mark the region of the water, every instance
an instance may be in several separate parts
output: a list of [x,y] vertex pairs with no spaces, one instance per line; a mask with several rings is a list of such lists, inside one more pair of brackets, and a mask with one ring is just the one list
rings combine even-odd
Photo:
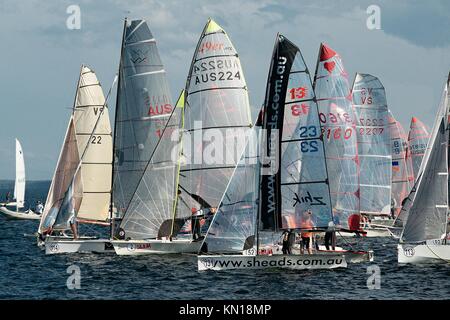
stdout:
[[[398,267],[396,259],[396,242],[392,239],[366,239],[366,245],[375,250],[375,262],[368,264],[355,264],[341,270],[300,271],[272,270],[251,271],[197,272],[195,255],[151,256],[138,257],[92,254],[57,255],[47,256],[36,246],[35,239],[23,235],[36,232],[38,221],[19,221],[7,220],[1,216],[0,221],[0,289],[0,299],[359,299],[446,299],[450,294],[448,282],[450,275],[450,265],[430,266],[426,267],[410,266]],[[34,182],[27,185],[27,198],[36,200],[45,198],[50,182]],[[67,268],[72,265],[78,266],[81,271],[81,289],[69,290],[66,284],[68,277]],[[371,265],[380,266],[381,276],[380,289],[369,290],[367,286],[368,276],[366,268]],[[0,195],[2,199],[11,184],[0,183]]]

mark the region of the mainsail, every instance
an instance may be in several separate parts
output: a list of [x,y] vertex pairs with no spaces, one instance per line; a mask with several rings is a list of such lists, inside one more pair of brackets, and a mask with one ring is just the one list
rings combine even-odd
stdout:
[[[262,128],[266,130],[262,148],[267,155],[275,157],[268,166],[263,166],[265,170],[272,169],[261,176],[261,202],[260,206],[261,230],[273,230],[293,228],[298,229],[302,228],[303,219],[306,210],[311,209],[315,227],[327,227],[332,215],[328,182],[321,128],[316,100],[309,73],[300,51],[296,46],[282,35],[278,35],[274,50],[267,84],[263,124]],[[275,138],[278,133],[279,143]]]
[[410,127],[408,138],[409,154],[411,158],[413,167],[414,177],[416,181],[420,173],[419,172],[420,168],[425,152],[430,135],[429,134],[426,126],[416,117],[412,117]]
[[79,167],[80,157],[78,150],[77,141],[75,131],[73,115],[70,118],[64,141],[58,160],[54,175],[50,186],[42,216],[40,221],[39,232],[42,233],[53,227],[69,186],[72,182],[78,167]]
[[124,232],[126,238],[137,239],[160,238],[164,236],[169,236],[171,232],[172,220],[174,213],[174,203],[176,199],[176,191],[179,163],[179,134],[178,130],[182,128],[184,103],[184,98],[185,94],[183,90],[170,117],[165,128],[163,128],[162,135],[156,146],[148,164],[141,179],[120,225],[120,227]]
[[318,103],[320,120],[322,125],[323,137],[325,143],[326,159],[333,211],[339,218],[342,228],[358,228],[358,222],[360,210],[359,167],[359,162],[357,146],[357,138],[354,115],[352,105],[352,97],[348,77],[339,55],[325,44],[321,44],[316,69],[314,87]]
[[449,93],[450,77],[446,84],[440,107],[437,115],[429,142],[426,148],[421,169],[414,188],[409,196],[405,206],[408,218],[401,237],[401,242],[419,242],[427,240],[441,239],[445,239],[447,230],[449,197],[448,182],[448,166],[449,132],[450,98]]
[[125,213],[134,194],[136,189],[169,117],[173,109],[171,96],[165,70],[159,55],[155,40],[145,20],[134,20],[130,22],[125,20],[124,26],[118,84],[115,123],[114,143],[113,188],[112,201],[117,210],[120,217]]
[[354,108],[356,120],[356,127],[358,147],[358,154],[360,162],[360,209],[361,213],[373,215],[389,215],[391,203],[391,185],[392,165],[391,144],[388,120],[388,110],[385,91],[383,86],[379,79],[371,75],[356,73],[352,91]]
[[186,84],[185,115],[183,141],[183,161],[180,170],[176,216],[180,218],[190,216],[193,208],[198,209],[218,206],[221,199],[245,146],[245,141],[244,137],[252,126],[247,88],[239,57],[226,32],[213,20],[209,19],[198,42],[192,62]]
[[402,126],[394,117],[389,110],[389,129],[391,141],[392,163],[392,183],[391,190],[392,204],[394,208],[396,217],[398,217],[401,209],[403,200],[407,197],[414,184],[414,176],[411,159],[407,154],[408,150],[407,137]]
[[15,182],[14,197],[16,200],[16,208],[24,208],[25,192],[25,170],[24,157],[21,145],[18,139],[16,139],[16,171]]
[[109,217],[109,210],[111,187],[112,163],[112,135],[108,110],[102,88],[93,70],[86,66],[82,66],[73,110],[75,130],[78,149],[78,153],[82,159],[80,171],[83,183],[83,189],[82,200],[77,215],[79,221],[91,222],[106,221]]

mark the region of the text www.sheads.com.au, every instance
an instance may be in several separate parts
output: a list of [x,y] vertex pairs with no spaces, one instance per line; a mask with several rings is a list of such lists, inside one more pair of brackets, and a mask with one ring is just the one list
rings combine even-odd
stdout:
[[299,266],[314,266],[341,265],[345,263],[345,259],[341,258],[317,259],[311,259],[304,257],[300,258],[296,258],[284,257],[278,260],[270,260],[272,261],[264,260],[260,261],[255,258],[247,261],[228,259],[224,258],[220,260],[207,259],[202,261],[202,262],[206,268],[213,268],[218,267],[225,268],[229,267],[238,268],[270,267]]

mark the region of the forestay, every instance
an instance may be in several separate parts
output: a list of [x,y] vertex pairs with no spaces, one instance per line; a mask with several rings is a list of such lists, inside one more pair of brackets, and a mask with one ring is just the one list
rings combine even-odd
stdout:
[[25,194],[25,168],[23,151],[20,143],[18,139],[16,139],[16,171],[15,180],[14,197],[16,200],[16,208],[24,208]]
[[391,187],[392,165],[391,144],[388,119],[388,110],[385,91],[383,86],[379,79],[371,75],[356,73],[352,91],[354,108],[356,120],[356,127],[358,147],[358,155],[360,163],[360,213],[375,215],[389,215],[391,204]]
[[125,238],[140,239],[159,238],[165,236],[169,236],[174,214],[174,205],[176,197],[176,183],[178,174],[180,131],[183,125],[184,91],[182,91],[174,109],[165,127],[162,132],[161,138],[158,142],[130,203],[121,223],[120,227],[125,233]]
[[448,158],[449,136],[449,90],[450,78],[445,87],[441,104],[434,125],[428,146],[426,148],[420,173],[416,181],[416,184],[408,198],[406,207],[408,218],[401,237],[401,242],[419,242],[427,240],[440,239],[445,239],[447,230],[449,197],[448,188]]
[[409,154],[410,155],[413,167],[413,171],[415,180],[417,180],[419,175],[420,167],[424,156],[428,141],[430,136],[426,127],[418,118],[412,116],[408,138]]
[[354,115],[352,105],[352,97],[347,73],[344,68],[341,58],[337,53],[325,44],[321,44],[315,76],[314,87],[317,98],[320,119],[322,126],[331,196],[334,214],[340,217],[340,223],[343,228],[349,228],[349,217],[353,228],[358,228],[357,221],[359,220],[360,206],[359,173],[359,162],[357,148],[357,139]]
[[407,154],[408,150],[407,137],[403,128],[399,122],[394,117],[389,110],[389,129],[391,141],[392,165],[392,181],[391,192],[392,202],[395,212],[395,216],[403,220],[399,215],[402,205],[403,200],[407,197],[414,184],[414,176],[412,166],[411,159]]
[[73,111],[76,136],[78,148],[78,154],[82,157],[81,161],[80,173],[83,184],[83,193],[80,199],[81,203],[76,217],[81,221],[97,222],[104,222],[109,218],[112,166],[112,135],[108,107],[106,103],[102,88],[93,70],[86,66],[82,66]]
[[113,194],[112,199],[120,217],[125,213],[158,141],[173,109],[171,96],[165,70],[158,51],[155,39],[144,20],[134,20],[129,23],[125,20],[123,35],[116,108],[114,143],[114,151],[115,161],[113,167],[114,171]]
[[180,169],[176,217],[190,217],[192,208],[198,209],[218,206],[236,166],[245,147],[245,136],[252,126],[247,87],[239,57],[226,32],[214,20],[209,20],[204,29],[197,45],[190,69],[186,84],[185,118],[183,140],[183,162]]

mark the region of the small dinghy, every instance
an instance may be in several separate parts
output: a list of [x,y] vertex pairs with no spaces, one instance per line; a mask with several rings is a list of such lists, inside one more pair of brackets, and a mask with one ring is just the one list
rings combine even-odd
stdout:
[[40,215],[35,213],[30,209],[23,211],[18,211],[24,208],[25,196],[25,186],[26,182],[25,177],[25,168],[24,157],[21,145],[18,139],[16,139],[16,172],[14,194],[15,202],[5,203],[0,207],[0,212],[4,214],[8,219],[35,220],[39,220],[41,217]]
[[[351,124],[341,123],[342,127],[329,129],[343,132],[335,140],[324,142],[318,104],[309,73],[299,48],[283,36],[278,33],[274,48],[267,85],[265,101],[258,124],[262,126],[258,146],[264,149],[256,154],[266,156],[258,161],[250,161],[255,159],[253,142],[249,141],[213,219],[202,246],[202,251],[198,258],[198,270],[255,269],[279,268],[296,269],[323,269],[346,268],[349,263],[373,261],[373,252],[337,249],[333,250],[316,250],[312,248],[312,234],[327,231],[332,235],[334,231],[349,229],[349,221],[359,217],[357,211],[347,220],[347,213],[333,209],[327,166],[326,143],[336,153],[340,154],[346,141],[352,136],[356,152],[356,136]],[[330,104],[337,109],[352,106],[347,97],[351,91],[348,85],[340,86],[347,79],[340,79],[342,64],[332,50],[322,44],[319,55],[318,74],[321,89],[339,93],[339,97]],[[353,193],[348,195],[348,201],[344,202],[342,190],[334,196],[343,206],[352,207],[358,198]],[[295,245],[284,247],[286,243],[296,243],[294,230],[302,234],[301,249]],[[283,247],[281,254],[277,244],[282,231]],[[326,99],[321,99],[323,109],[331,107]],[[339,140],[345,131],[348,139]],[[337,220],[335,214],[341,216],[342,221]],[[347,160],[355,165],[354,158]]]

